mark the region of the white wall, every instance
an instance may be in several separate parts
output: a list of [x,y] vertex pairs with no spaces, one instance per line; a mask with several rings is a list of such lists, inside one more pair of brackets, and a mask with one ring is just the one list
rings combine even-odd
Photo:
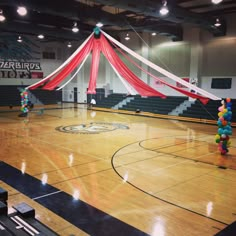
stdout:
[[[24,36],[23,40],[28,40],[26,46],[25,45],[24,43],[20,44],[17,42],[15,42],[16,43],[19,50],[20,51],[20,47],[22,47],[22,51],[24,54],[24,47],[32,47],[31,49],[32,51],[32,55],[38,57],[38,60],[34,59],[27,61],[28,62],[39,62],[42,70],[39,72],[43,72],[44,76],[45,77],[61,65],[65,60],[71,53],[64,43],[47,43],[41,42],[33,37],[28,36]],[[17,79],[9,78],[1,78],[0,76],[0,85],[30,85],[40,80],[41,79],[27,79],[15,78]],[[43,59],[42,56],[43,51],[51,52],[55,52],[56,58],[54,59]],[[14,44],[11,40],[11,46],[12,44],[14,49]],[[8,70],[10,69],[1,69],[1,71]],[[32,46],[30,43],[28,42],[32,42]],[[1,54],[0,56],[0,61],[1,59]],[[38,52],[33,52],[36,51]],[[9,59],[12,60],[14,59]]]
[[[203,78],[202,76],[202,82],[203,80],[202,87],[203,89],[208,91],[222,98],[228,98],[226,97],[232,98],[236,98],[236,76],[232,76],[229,78],[232,78],[232,88],[230,89],[211,89],[211,77],[204,76]],[[222,76],[217,76],[213,78],[222,78]],[[228,76],[227,76],[225,77],[230,77]]]

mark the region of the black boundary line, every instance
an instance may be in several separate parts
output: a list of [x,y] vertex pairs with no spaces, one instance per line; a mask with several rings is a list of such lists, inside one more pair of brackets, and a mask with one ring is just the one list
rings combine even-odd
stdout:
[[[37,111],[44,110],[48,111],[49,110],[57,110],[62,109],[60,110],[75,108],[73,109],[77,108],[73,106],[69,107],[62,107],[46,108],[40,108],[42,109],[38,108],[32,109],[32,113],[37,113]],[[20,112],[20,108],[19,110],[0,110],[0,114],[3,113],[14,113],[14,112],[18,114]],[[10,117],[6,117],[7,119],[14,120],[22,120],[22,118],[26,119],[26,118],[30,119],[31,117],[27,115],[26,117],[18,117],[18,116],[14,118]],[[59,118],[59,119],[63,117],[59,116],[53,115],[43,113],[42,114],[38,114],[37,118],[40,118],[41,115],[45,115],[46,116]],[[30,114],[31,111],[27,112]]]
[[52,184],[49,185],[54,185],[64,183],[64,182],[73,180],[82,178],[88,176],[89,176],[103,172],[108,171],[113,169],[114,168],[109,168],[107,169],[102,170],[95,172],[91,173],[82,175],[80,176],[75,177],[61,181],[56,182]]
[[[200,124],[205,125],[215,125],[217,124],[205,123],[200,120],[198,121],[190,120],[181,120],[176,118],[166,117],[157,117],[153,115],[149,114],[151,115],[142,114],[140,113],[136,114],[135,111],[131,111],[127,110],[129,112],[134,112],[134,114],[127,113],[120,111],[108,111],[97,109],[96,108],[95,106],[91,111],[105,112],[110,113],[114,113],[118,114],[129,115],[143,117],[147,117],[156,119],[160,119],[173,120],[181,122],[187,122]],[[230,125],[234,128],[236,127],[235,125]],[[108,109],[112,109],[110,108],[105,108]],[[188,118],[192,118],[190,117],[185,117]],[[161,114],[159,114],[159,115],[163,115]],[[101,107],[96,107],[99,108]],[[207,120],[209,119],[204,119]],[[211,121],[213,120],[208,120]],[[158,116],[158,112],[157,114]],[[214,119],[213,121],[215,121]]]
[[[172,155],[174,157],[178,157],[183,159],[190,160],[195,162],[199,162],[205,164],[207,164],[218,167],[219,168],[223,167],[218,165],[217,165],[213,163],[205,162],[199,159],[192,159],[187,157],[183,157],[178,155],[173,154],[173,153],[174,152],[170,153],[161,152],[160,149],[169,147],[173,147],[175,145],[169,145],[159,148],[154,149],[144,148],[146,147],[142,146],[142,142],[149,140],[156,139],[161,139],[159,138],[153,138],[149,139],[143,140],[139,142],[139,146],[145,150],[148,150],[153,151],[159,153]],[[231,167],[225,167],[225,169],[235,170],[234,171],[236,170],[236,169],[235,169]],[[196,140],[200,142],[209,143],[206,141],[202,141]],[[177,145],[181,145],[188,142],[184,142],[182,143]],[[202,145],[199,145],[196,147],[200,147]],[[169,137],[171,136],[167,136],[165,137]],[[234,145],[233,147],[235,148]]]
[[[94,235],[105,236],[110,232],[110,227],[113,231],[111,224],[115,223],[116,230],[121,229],[121,232],[117,234],[114,231],[112,235],[117,236],[115,235],[125,236],[123,232],[120,224],[123,224],[128,227],[129,235],[133,236],[138,235],[148,236],[149,234],[111,215],[89,204],[82,200],[80,200],[83,206],[83,210],[88,208],[88,206],[91,207],[91,211],[93,208],[95,213],[92,223],[90,223],[91,226],[88,225],[87,220],[91,220],[91,214],[87,215],[88,219],[83,217],[82,215],[79,217],[82,217],[79,223],[77,219],[75,224],[75,219],[68,219],[68,214],[61,213],[61,210],[55,209],[55,207],[49,204],[53,203],[50,199],[48,203],[43,203],[45,197],[44,195],[37,197],[30,196],[30,194],[25,193],[20,190],[19,186],[17,187],[6,181],[0,179],[2,182],[7,184],[18,191],[15,195],[20,193],[24,195],[33,200],[47,209],[51,211],[55,214],[63,218],[76,227],[90,235]],[[51,192],[54,194],[46,194],[49,198],[53,195],[58,194],[58,195],[62,194],[71,199],[72,197],[71,195],[49,184],[46,185],[50,188],[46,191],[58,190],[61,192]],[[1,163],[9,168],[13,169],[15,171],[20,172],[20,170],[10,165],[3,161],[0,161]],[[26,173],[25,176],[32,179],[38,183],[41,181],[36,178]],[[103,223],[103,219],[107,220],[107,226]],[[109,231],[101,231],[106,228]],[[95,230],[97,229],[93,227],[98,227],[98,232]],[[70,200],[70,205],[73,204]],[[112,168],[108,169],[112,171]],[[77,204],[77,208],[78,206],[81,204]]]
[[[103,161],[103,159],[99,160],[101,159],[98,159],[93,161],[77,164],[70,167],[64,167],[59,169],[51,170],[47,171],[47,173],[51,173],[56,172],[62,170],[70,169],[72,167],[76,167],[84,165],[89,164],[100,161]],[[42,174],[43,173],[45,172],[40,172],[42,173],[37,173],[32,176],[38,176]]]
[[213,226],[211,227],[220,231],[221,231],[223,230],[215,226]]
[[[34,111],[38,111],[43,109],[44,110],[49,110],[62,109],[66,109],[77,108],[73,106],[69,107],[56,107],[52,108],[54,107],[50,108],[42,108],[44,107],[40,108],[37,108],[37,107],[31,110]],[[14,109],[12,110],[0,110],[0,113],[7,113],[16,112],[20,112],[20,108],[19,110],[14,110]],[[48,105],[50,105],[49,103]],[[43,104],[42,106],[44,106]],[[47,107],[47,104],[46,105]]]
[[[144,190],[140,188],[128,181],[125,182],[127,183],[133,187],[149,196],[171,205],[184,210],[192,213],[203,217],[214,221],[225,225],[229,225],[229,224],[219,220],[215,219],[211,217],[207,217],[206,215],[199,213],[189,209],[176,204],[161,198],[153,195]],[[113,163],[113,161],[117,152],[118,152],[124,148],[135,143],[137,143],[139,142],[134,142],[134,143],[128,144],[124,146],[119,149],[112,155],[111,162],[112,167],[116,174],[123,180],[125,180],[124,179],[116,169],[116,168]]]

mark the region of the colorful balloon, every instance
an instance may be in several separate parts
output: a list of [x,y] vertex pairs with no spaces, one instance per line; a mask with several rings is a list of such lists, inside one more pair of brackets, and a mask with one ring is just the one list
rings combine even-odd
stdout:
[[219,117],[217,122],[218,128],[218,132],[215,136],[215,142],[218,143],[218,149],[222,155],[224,155],[229,151],[228,148],[229,147],[231,142],[229,136],[230,135],[232,135],[232,129],[231,124],[232,112],[231,107],[232,105],[231,100],[230,98],[226,98],[226,104],[224,100],[221,101],[222,106],[219,107],[218,110],[219,111],[218,116]]
[[21,111],[24,113],[28,113],[28,107],[27,109],[28,101],[28,94],[27,90],[23,90],[20,95],[21,95]]

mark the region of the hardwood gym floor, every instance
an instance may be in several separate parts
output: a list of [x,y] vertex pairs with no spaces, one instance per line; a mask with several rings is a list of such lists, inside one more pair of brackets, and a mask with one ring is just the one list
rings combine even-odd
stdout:
[[9,213],[13,211],[12,206],[21,202],[25,202],[36,209],[36,218],[61,235],[130,236],[148,235],[157,236],[211,236],[216,234],[236,220],[236,140],[234,136],[234,129],[231,138],[232,144],[228,154],[224,156],[220,155],[214,139],[218,129],[217,125],[203,124],[142,116],[142,114],[123,114],[93,110],[89,110],[83,105],[65,104],[61,107],[47,107],[42,111],[35,109],[26,118],[18,117],[19,110],[2,112],[6,108],[1,108],[0,117],[0,186],[8,191],[9,195],[8,203]]

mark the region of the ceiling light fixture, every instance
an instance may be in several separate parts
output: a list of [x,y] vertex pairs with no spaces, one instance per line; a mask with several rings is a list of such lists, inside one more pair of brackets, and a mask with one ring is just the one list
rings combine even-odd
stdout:
[[0,8],[0,22],[6,21],[4,20],[6,19],[5,16],[3,14],[3,12]]
[[129,41],[127,40],[130,40],[129,34],[127,32],[125,39],[125,40]]
[[159,11],[162,16],[164,16],[168,14],[169,12],[169,10],[167,6],[167,1],[163,1],[163,5],[160,10],[161,11]]
[[43,34],[39,34],[37,37],[40,39],[44,39],[44,35]]
[[99,22],[95,25],[100,28],[103,26],[103,23]]
[[74,24],[72,30],[74,33],[77,33],[79,30],[77,26],[77,22],[74,22]]
[[21,36],[18,36],[17,42],[18,41],[20,43],[23,41]]
[[67,45],[67,47],[71,48],[72,46],[73,45],[69,42]]
[[152,34],[152,36],[156,36],[156,32],[152,32],[151,36]]
[[27,10],[26,7],[22,6],[19,6],[17,9],[17,13],[22,16],[25,16],[27,14]]
[[224,0],[212,0],[213,5],[214,4],[218,4],[222,2]]
[[220,20],[217,18],[215,24],[213,24],[217,27],[221,26]]

